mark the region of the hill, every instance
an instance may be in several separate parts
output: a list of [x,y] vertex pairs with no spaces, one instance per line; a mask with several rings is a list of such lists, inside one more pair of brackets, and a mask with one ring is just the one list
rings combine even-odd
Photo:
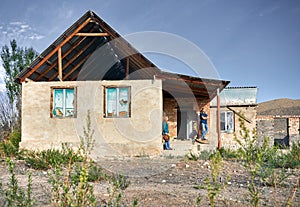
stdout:
[[289,116],[296,115],[300,115],[300,99],[296,100],[284,98],[282,99],[278,99],[260,103],[258,105],[257,111],[257,115],[279,115],[283,116],[285,115]]

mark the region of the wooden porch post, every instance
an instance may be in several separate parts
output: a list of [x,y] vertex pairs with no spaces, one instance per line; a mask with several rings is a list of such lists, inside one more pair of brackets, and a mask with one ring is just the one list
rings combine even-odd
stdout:
[[222,145],[221,144],[221,130],[220,115],[220,96],[219,87],[217,90],[217,127],[218,141],[218,145],[217,149],[221,149]]

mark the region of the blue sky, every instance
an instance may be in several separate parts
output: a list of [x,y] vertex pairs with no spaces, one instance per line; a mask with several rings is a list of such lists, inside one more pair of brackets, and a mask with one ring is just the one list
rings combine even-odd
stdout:
[[[300,1],[284,0],[237,0],[233,1],[213,0],[176,1],[170,0],[130,0],[126,1],[74,0],[53,0],[49,1],[31,0],[2,0],[0,11],[0,46],[7,44],[11,39],[15,38],[20,46],[31,46],[40,53],[46,48],[62,33],[88,10],[93,10],[110,25],[122,35],[145,31],[160,31],[175,34],[183,37],[197,45],[210,58],[218,72],[221,79],[231,80],[230,86],[255,86],[259,87],[258,102],[281,98],[300,99],[299,85],[300,69]],[[165,57],[153,57],[153,61],[157,66],[178,72],[185,73],[184,67],[177,62]],[[0,74],[0,86],[3,81]]]

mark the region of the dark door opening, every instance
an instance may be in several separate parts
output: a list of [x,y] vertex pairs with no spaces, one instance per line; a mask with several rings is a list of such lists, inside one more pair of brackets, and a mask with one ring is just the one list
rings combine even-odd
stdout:
[[177,138],[180,139],[185,139],[189,138],[187,136],[187,112],[185,111],[181,111],[179,108],[177,111]]
[[288,118],[275,118],[274,121],[274,146],[278,146],[280,149],[284,149],[289,147],[289,131]]

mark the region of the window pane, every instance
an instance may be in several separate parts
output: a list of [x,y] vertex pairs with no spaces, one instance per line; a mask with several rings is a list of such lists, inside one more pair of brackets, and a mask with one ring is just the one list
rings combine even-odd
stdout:
[[63,112],[64,110],[63,89],[54,89],[53,106],[53,115],[55,116],[62,117],[64,115]]
[[119,97],[118,110],[119,108],[118,112],[119,112],[118,116],[125,117],[129,116],[128,115],[129,104],[128,101],[128,88],[119,88]]
[[226,130],[225,126],[226,128],[225,119],[225,114],[226,113],[222,112],[220,114],[221,124],[220,122],[221,126],[221,130],[224,131]]
[[66,90],[65,101],[65,116],[74,116],[74,89],[64,89]]
[[233,112],[227,112],[227,127],[228,125],[227,130],[233,132],[234,128],[234,123]]
[[107,88],[106,91],[106,111],[107,109],[106,113],[108,117],[112,117],[118,115],[116,114],[117,112],[117,104],[116,106],[117,98],[117,92],[116,88]]

